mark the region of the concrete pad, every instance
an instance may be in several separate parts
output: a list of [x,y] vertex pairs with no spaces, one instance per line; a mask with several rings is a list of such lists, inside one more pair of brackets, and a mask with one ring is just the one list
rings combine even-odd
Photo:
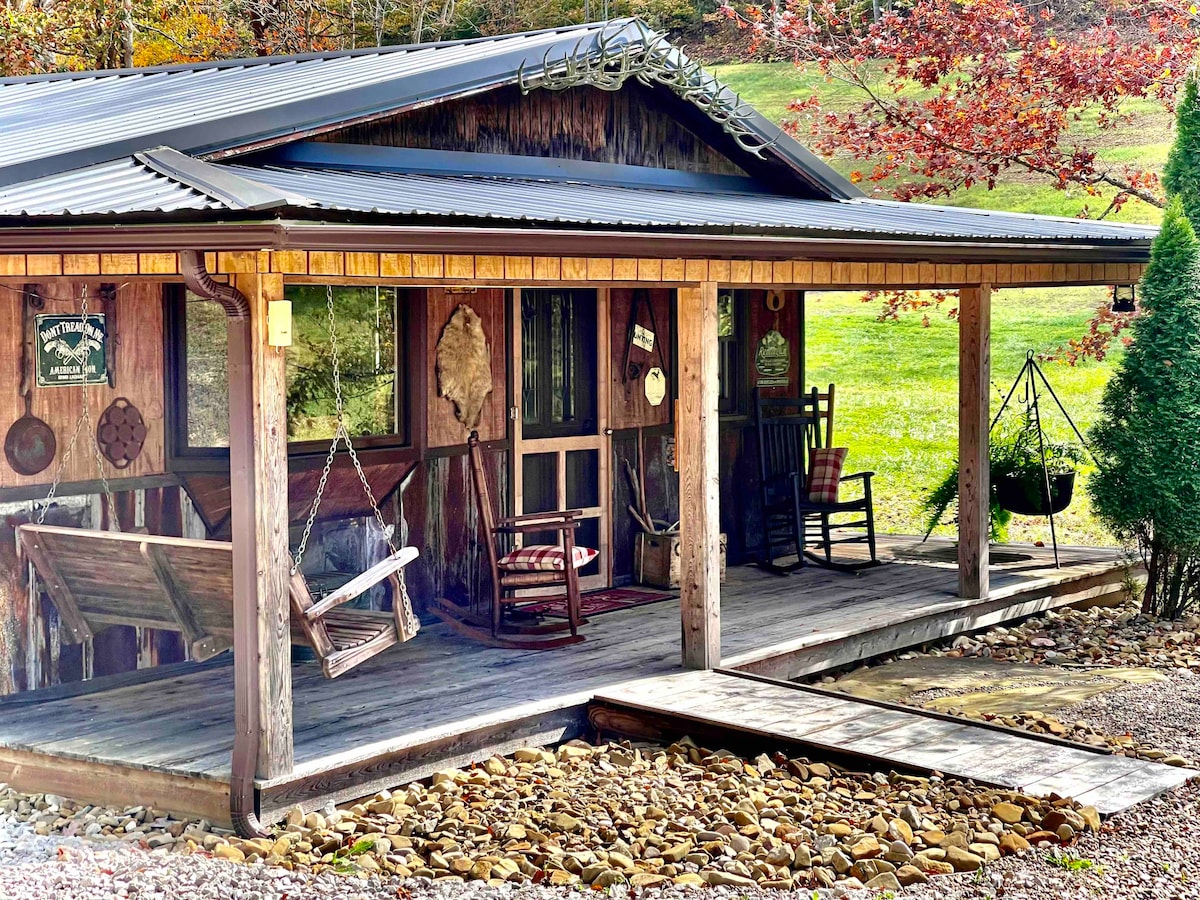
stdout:
[[1162,680],[1165,676],[1156,670],[1147,668],[1104,668],[1078,669],[1000,661],[984,657],[930,657],[920,656],[850,673],[830,686],[856,697],[906,703],[913,695],[934,689],[954,691],[954,695],[930,700],[923,704],[926,708],[941,710],[956,708],[983,713],[1008,715],[1032,710],[1048,713],[1129,684],[1142,684]]

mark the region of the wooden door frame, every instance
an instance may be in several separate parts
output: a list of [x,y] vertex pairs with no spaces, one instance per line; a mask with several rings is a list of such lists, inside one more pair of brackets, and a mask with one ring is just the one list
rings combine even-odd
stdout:
[[591,286],[565,286],[563,290],[590,290],[596,293],[596,433],[592,435],[524,439],[521,406],[523,370],[521,302],[524,289],[545,289],[531,286],[512,289],[508,300],[511,326],[509,337],[509,389],[512,402],[509,412],[511,431],[510,482],[512,486],[512,515],[520,515],[523,510],[523,456],[528,453],[557,453],[557,494],[561,506],[566,502],[566,453],[575,450],[596,450],[598,454],[598,506],[584,509],[585,516],[599,519],[600,574],[581,579],[581,586],[588,590],[612,586],[613,553],[612,454],[610,418],[610,392],[611,356],[608,288]]

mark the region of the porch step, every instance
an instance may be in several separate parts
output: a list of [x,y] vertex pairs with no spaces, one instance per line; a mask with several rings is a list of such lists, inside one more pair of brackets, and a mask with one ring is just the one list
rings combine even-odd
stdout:
[[687,672],[630,682],[597,691],[594,700],[609,706],[673,719],[726,730],[771,741],[805,745],[829,753],[859,757],[873,766],[895,766],[949,776],[1038,795],[1055,793],[1095,807],[1103,815],[1113,814],[1200,776],[1199,771],[1112,755],[1104,750],[906,708],[858,700],[794,684],[771,682],[729,672]]

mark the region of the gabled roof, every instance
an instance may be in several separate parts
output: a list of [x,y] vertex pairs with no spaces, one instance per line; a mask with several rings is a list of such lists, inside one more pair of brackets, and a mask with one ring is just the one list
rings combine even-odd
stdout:
[[[530,85],[564,68],[564,61],[606,58],[624,48],[654,48],[682,72],[691,65],[682,52],[637,18],[470,40],[146,68],[0,79],[0,187],[106,162],[163,144],[193,157],[218,158],[360,120],[515,83]],[[772,123],[740,103],[736,94],[705,73],[698,73],[696,87],[743,112],[738,121],[766,148],[765,153],[786,165],[811,188],[835,197],[856,196],[858,190]],[[711,115],[713,104],[696,104]]]

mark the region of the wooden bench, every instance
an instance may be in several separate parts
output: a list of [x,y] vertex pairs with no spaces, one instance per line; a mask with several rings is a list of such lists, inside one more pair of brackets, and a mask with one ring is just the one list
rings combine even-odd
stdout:
[[[203,661],[233,646],[232,544],[228,542],[106,532],[25,523],[17,528],[19,548],[34,566],[58,610],[69,643],[88,641],[96,631],[117,624],[181,632],[194,658]],[[292,574],[289,581],[293,641],[310,645],[328,678],[335,677],[393,645],[413,638],[419,627],[402,580],[402,569],[419,555],[416,549],[407,546],[320,600],[314,600],[302,573]],[[393,601],[393,612],[341,607],[386,581]]]

